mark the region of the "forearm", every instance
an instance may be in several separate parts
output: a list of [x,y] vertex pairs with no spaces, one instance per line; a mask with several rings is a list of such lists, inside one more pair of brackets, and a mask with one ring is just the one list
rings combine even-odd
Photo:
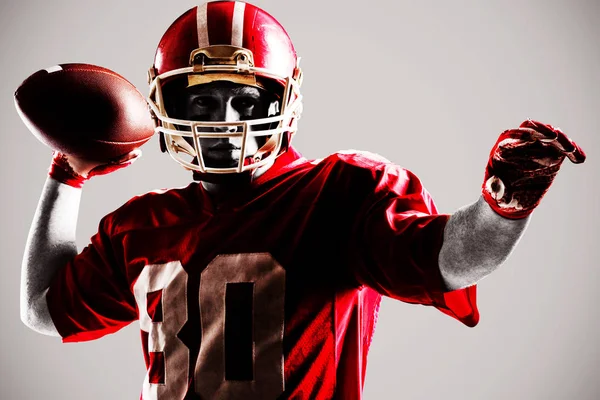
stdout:
[[521,219],[507,219],[494,212],[481,196],[478,201],[460,209],[453,214],[448,221],[444,233],[444,240],[439,256],[439,267],[446,284],[449,289],[453,290],[470,286],[493,271],[505,261],[522,235],[529,221],[529,217]]
[[23,259],[21,279],[21,317],[24,323],[32,329],[48,335],[58,335],[50,316],[45,297],[46,292],[55,273],[77,254],[76,240],[76,226],[81,195],[81,190],[58,182],[49,177],[45,184],[33,219],[28,238]]

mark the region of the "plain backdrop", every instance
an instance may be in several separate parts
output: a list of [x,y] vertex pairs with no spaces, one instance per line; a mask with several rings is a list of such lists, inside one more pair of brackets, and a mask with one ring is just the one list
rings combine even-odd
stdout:
[[[505,265],[479,283],[478,294],[481,322],[471,329],[434,309],[384,299],[368,363],[364,395],[365,399],[458,399],[463,400],[600,399],[600,320],[596,306],[600,281],[597,257],[599,243],[600,29],[600,1],[441,1],[373,0],[366,2],[330,0],[256,0],[256,4],[275,16],[287,29],[303,62],[305,109],[294,144],[308,158],[318,158],[340,149],[360,149],[378,153],[416,173],[432,194],[441,212],[449,213],[478,199],[487,157],[499,133],[530,117],[559,126],[587,152],[588,160],[580,166],[566,162],[533,218],[528,230]],[[137,323],[94,342],[71,344],[30,331],[19,321],[19,270],[25,242],[52,152],[33,137],[19,119],[13,104],[13,92],[26,77],[42,68],[68,62],[96,63],[119,72],[147,94],[146,75],[161,35],[175,18],[196,4],[190,1],[88,0],[19,1],[5,0],[0,5],[1,80],[0,87],[1,248],[0,307],[3,316],[0,331],[0,399],[137,399],[145,372]],[[144,156],[129,168],[109,176],[96,178],[85,185],[78,228],[78,246],[83,247],[97,228],[100,218],[137,194],[154,189],[186,185],[192,177],[158,149],[156,136],[142,148]]]

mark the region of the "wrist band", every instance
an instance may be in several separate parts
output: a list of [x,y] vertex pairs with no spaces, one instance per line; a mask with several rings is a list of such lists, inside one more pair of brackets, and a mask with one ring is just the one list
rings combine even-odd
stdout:
[[63,154],[59,152],[54,152],[54,154],[51,165],[48,171],[50,177],[60,182],[76,188],[82,188],[85,178],[75,172],[69,163],[67,157]]

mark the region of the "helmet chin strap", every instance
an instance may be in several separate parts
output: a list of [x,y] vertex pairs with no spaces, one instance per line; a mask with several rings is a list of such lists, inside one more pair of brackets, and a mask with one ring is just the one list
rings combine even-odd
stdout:
[[260,161],[267,156],[276,150],[278,140],[277,140],[273,134],[267,141],[253,156],[247,158],[251,158],[251,162],[248,164],[244,164],[247,165],[252,164]]

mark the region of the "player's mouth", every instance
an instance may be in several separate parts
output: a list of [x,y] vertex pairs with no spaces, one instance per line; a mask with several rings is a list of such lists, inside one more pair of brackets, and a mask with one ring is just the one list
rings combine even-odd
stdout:
[[230,151],[241,150],[241,148],[229,142],[221,142],[216,144],[209,147],[209,150],[214,151]]

